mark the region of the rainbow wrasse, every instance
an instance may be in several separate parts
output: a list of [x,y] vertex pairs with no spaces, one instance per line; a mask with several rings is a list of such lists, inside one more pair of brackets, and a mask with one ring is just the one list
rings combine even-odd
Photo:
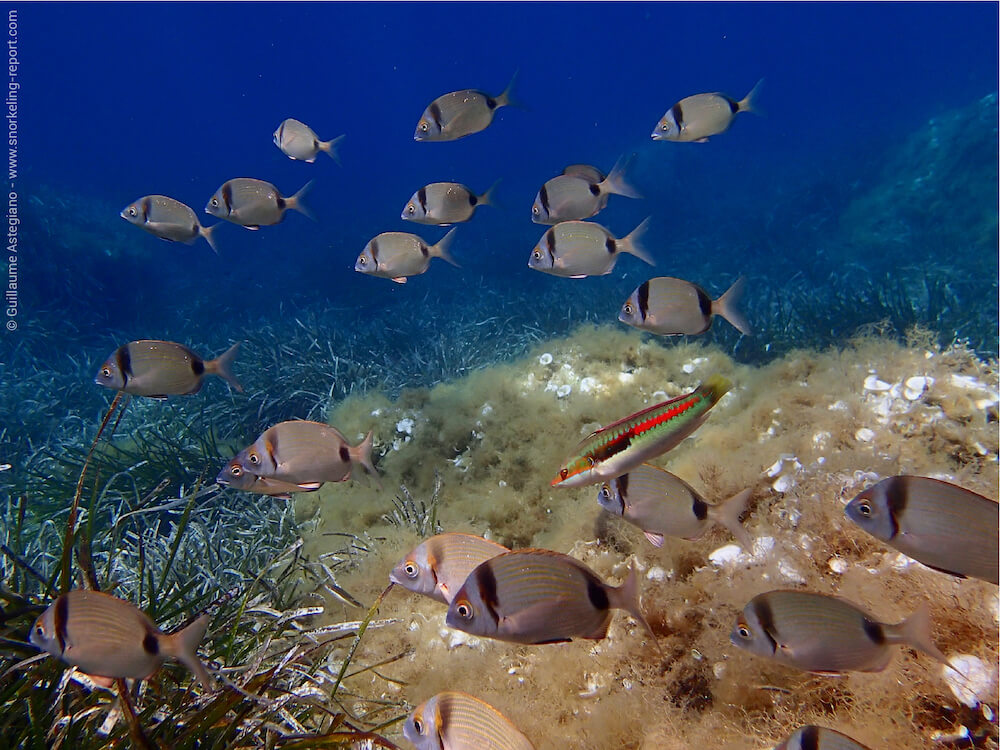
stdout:
[[693,392],[657,404],[597,430],[582,441],[575,454],[564,463],[558,474],[551,482],[551,486],[574,487],[600,483],[619,476],[672,449],[693,432],[706,420],[709,411],[731,387],[730,381],[721,375],[712,375]]

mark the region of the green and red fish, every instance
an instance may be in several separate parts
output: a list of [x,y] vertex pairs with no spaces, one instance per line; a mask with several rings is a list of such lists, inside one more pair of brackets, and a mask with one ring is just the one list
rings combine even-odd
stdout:
[[720,375],[712,375],[693,392],[660,403],[624,418],[592,433],[581,442],[575,454],[564,463],[558,474],[551,482],[551,486],[574,487],[601,483],[624,474],[675,447],[701,425],[708,416],[708,412],[731,388],[731,381]]

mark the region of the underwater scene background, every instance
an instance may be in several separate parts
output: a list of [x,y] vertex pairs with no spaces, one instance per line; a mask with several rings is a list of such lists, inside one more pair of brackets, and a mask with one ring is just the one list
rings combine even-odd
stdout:
[[[996,3],[844,4],[479,3],[39,4],[8,7],[10,179],[6,324],[0,343],[0,600],[0,747],[99,747],[110,741],[155,747],[409,747],[401,723],[413,708],[444,688],[470,692],[500,710],[539,748],[766,748],[809,722],[837,729],[871,748],[997,747],[998,588],[926,569],[863,533],[844,517],[844,504],[871,483],[900,473],[936,477],[998,499],[998,12]],[[616,612],[606,639],[529,647],[470,637],[445,626],[443,605],[397,588],[380,599],[393,565],[421,540],[440,530],[481,534],[510,548],[539,547],[571,554],[617,586],[634,566],[658,650],[632,618]],[[716,372],[735,384],[694,436],[657,461],[715,503],[753,487],[743,525],[756,544],[741,555],[724,529],[657,547],[595,503],[597,488],[560,489],[549,482],[580,439],[595,428],[692,389]],[[777,587],[842,595],[891,624],[929,603],[934,640],[948,657],[976,657],[983,669],[960,686],[932,658],[903,647],[884,671],[833,677],[799,672],[741,651],[728,642],[734,618],[751,597]],[[207,607],[213,617],[200,654],[229,687],[212,696],[189,690],[190,674],[173,662],[132,692],[133,711],[53,658],[18,666],[38,652],[26,642],[33,619],[68,584],[105,589],[140,606],[166,632]],[[633,155],[626,177],[642,198],[612,197],[595,220],[621,238],[650,216],[643,244],[657,265],[625,256],[605,275],[562,279],[527,267],[545,227],[530,220],[540,186],[574,162],[604,170]],[[355,444],[371,429],[380,483],[350,480],[285,500],[222,488],[213,480],[229,459],[270,426],[291,418],[329,422]],[[140,339],[178,341],[209,360],[240,341],[234,369],[243,393],[212,377],[197,395],[133,400],[90,450],[114,395],[94,383],[96,370],[121,344]],[[303,201],[315,220],[296,212],[255,232],[222,221],[212,242],[165,243],[118,216],[141,195],[166,194],[191,206],[204,226],[217,222],[202,209],[222,183],[237,176],[268,180],[287,197],[314,180]],[[456,227],[452,266],[438,260],[402,285],[354,271],[356,258],[379,232],[414,232],[432,246],[449,230],[401,220],[406,199],[427,182],[457,181],[482,194],[496,181],[495,202]],[[702,336],[660,337],[617,322],[622,302],[651,276],[675,276],[701,285],[714,300],[744,276],[741,309],[755,331],[748,337],[720,319]],[[707,91],[743,98],[762,78],[757,108],[705,143],[654,142],[649,133],[676,101]],[[516,75],[512,98],[486,129],[450,143],[419,143],[412,138],[419,116],[436,96],[470,87],[498,96]],[[272,143],[272,132],[291,116],[337,143],[339,160],[292,161]],[[79,533],[65,534],[71,508],[79,505]]]

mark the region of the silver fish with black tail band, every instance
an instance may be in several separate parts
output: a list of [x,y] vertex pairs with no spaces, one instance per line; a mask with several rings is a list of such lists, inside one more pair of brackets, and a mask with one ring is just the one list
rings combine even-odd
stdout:
[[813,725],[808,725],[799,728],[773,750],[870,750],[865,746],[859,743],[849,737],[834,730]]
[[798,591],[777,590],[758,595],[749,602],[738,617],[729,639],[737,647],[797,669],[822,674],[837,674],[849,671],[877,672],[884,670],[891,660],[893,645],[908,645],[950,666],[949,662],[933,641],[928,606],[924,604],[908,618],[897,624],[881,623],[853,603],[834,596]]
[[438,182],[429,184],[417,190],[408,201],[401,214],[401,218],[421,224],[443,226],[468,221],[479,206],[492,205],[493,193],[496,187],[496,182],[483,194],[477,195],[466,186],[459,183],[449,182]]
[[378,235],[368,242],[356,261],[355,270],[364,274],[389,279],[397,283],[406,283],[408,277],[421,274],[427,271],[432,258],[439,258],[459,268],[449,251],[456,229],[451,229],[437,244],[429,245],[417,235],[403,232],[386,232]]
[[570,221],[559,223],[547,230],[533,250],[528,259],[528,267],[552,275],[576,279],[608,274],[612,271],[621,253],[628,253],[651,265],[656,263],[639,242],[648,227],[649,217],[624,238],[617,238],[601,225],[592,222]]
[[728,129],[736,115],[742,112],[760,112],[756,101],[763,83],[762,78],[743,99],[738,101],[722,93],[711,93],[699,94],[687,97],[674,104],[658,122],[651,135],[653,140],[665,140],[677,142],[707,142],[710,136],[721,134]]
[[504,546],[475,535],[451,532],[436,535],[426,540],[405,555],[393,569],[389,577],[392,582],[409,590],[449,604],[470,573],[481,563],[510,550]]
[[213,250],[218,253],[213,237],[213,232],[219,224],[208,227],[201,226],[193,209],[181,202],[164,195],[149,195],[138,199],[122,210],[119,215],[132,224],[163,240],[178,242],[190,245],[194,243],[198,237],[203,237]]
[[638,287],[622,305],[618,318],[622,323],[660,335],[697,335],[707,332],[715,315],[721,316],[745,335],[752,335],[752,330],[738,306],[744,287],[744,279],[739,277],[721,297],[713,301],[706,291],[699,286],[687,281],[671,277],[657,277],[648,280]]
[[311,219],[315,219],[302,202],[302,198],[312,186],[311,181],[290,197],[284,197],[274,185],[266,181],[250,178],[235,178],[224,183],[210,199],[205,208],[206,213],[252,230],[257,230],[260,226],[273,225],[281,222],[289,209],[296,210]]
[[625,172],[636,158],[634,154],[627,159],[620,159],[607,177],[595,182],[591,178],[601,174],[597,169],[583,165],[571,165],[570,169],[576,174],[563,174],[549,180],[540,188],[532,207],[532,221],[539,224],[555,225],[561,222],[590,218],[605,208],[610,195],[614,194],[632,198],[641,198],[640,194],[625,181]]
[[273,135],[273,141],[278,148],[291,159],[314,163],[317,153],[324,152],[338,164],[342,164],[335,146],[346,136],[342,135],[328,141],[322,141],[310,127],[295,119],[289,118],[280,124]]
[[444,691],[423,702],[410,714],[403,727],[404,736],[420,750],[534,750],[530,741],[502,714],[492,706],[468,694],[455,691]]
[[471,89],[461,90],[442,95],[428,105],[417,124],[413,135],[415,141],[452,141],[482,131],[491,124],[498,109],[513,104],[512,93],[517,77],[516,72],[507,87],[500,95],[494,97],[482,91]]
[[858,494],[845,508],[845,515],[863,530],[899,551],[933,569],[956,576],[977,578],[995,584],[1000,583],[1000,504],[981,495],[949,483],[926,477],[900,475],[887,478]]
[[205,376],[211,374],[217,375],[227,381],[237,391],[242,392],[243,388],[231,371],[239,346],[238,342],[216,359],[206,361],[185,346],[174,342],[155,340],[139,340],[119,347],[102,365],[95,378],[95,384],[134,395],[156,398],[165,398],[170,395],[185,395],[197,393],[201,389]]

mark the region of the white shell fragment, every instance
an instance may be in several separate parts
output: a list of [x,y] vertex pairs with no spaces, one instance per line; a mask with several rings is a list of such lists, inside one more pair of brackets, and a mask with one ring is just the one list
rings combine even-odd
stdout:
[[978,658],[972,655],[960,654],[948,658],[952,666],[942,666],[942,675],[955,697],[966,706],[974,708],[983,700],[988,700],[994,695],[997,677],[997,671],[995,667],[991,668]]
[[551,364],[553,361],[553,355],[547,352],[542,354],[539,358],[539,364],[545,366]]
[[565,384],[558,387],[556,391],[556,396],[561,399],[567,397],[572,391],[572,386],[568,384]]
[[403,433],[401,434],[411,435],[416,422],[411,418],[405,418],[400,420],[396,424],[396,429],[397,433]]
[[891,390],[892,385],[879,379],[876,375],[869,375],[864,382],[864,389],[868,391],[872,391],[879,392]]
[[911,401],[918,400],[934,383],[934,378],[930,377],[915,376],[907,379],[904,383],[903,394],[905,398]]
[[863,427],[857,430],[854,437],[860,442],[872,442],[875,437],[875,432],[869,428]]
[[833,573],[840,575],[846,572],[848,568],[848,563],[843,559],[839,557],[833,557],[828,562],[828,566]]

